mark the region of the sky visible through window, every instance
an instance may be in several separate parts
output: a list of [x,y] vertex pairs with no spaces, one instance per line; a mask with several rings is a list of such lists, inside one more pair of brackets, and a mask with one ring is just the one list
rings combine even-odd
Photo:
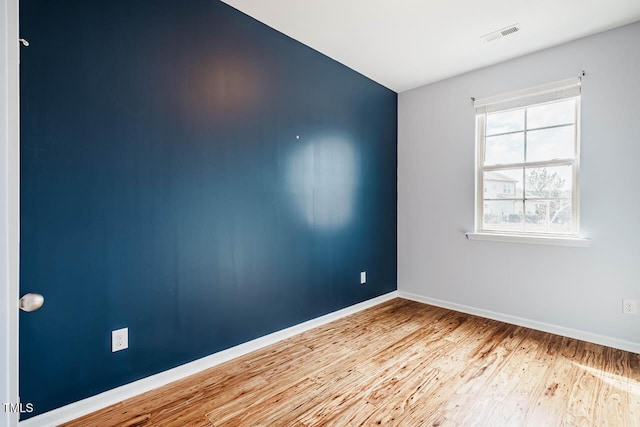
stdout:
[[518,163],[526,161],[538,161],[573,158],[574,154],[575,114],[575,100],[565,101],[533,107],[527,109],[527,147],[526,154],[524,149],[525,127],[525,109],[496,113],[487,115],[486,126],[485,165]]

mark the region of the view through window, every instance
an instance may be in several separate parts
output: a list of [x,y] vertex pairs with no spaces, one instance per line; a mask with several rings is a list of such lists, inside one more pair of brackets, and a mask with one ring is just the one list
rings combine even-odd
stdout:
[[580,96],[573,96],[568,98],[526,105],[507,109],[477,114],[478,138],[478,166],[477,227],[479,231],[552,235],[578,235],[578,207],[579,125]]

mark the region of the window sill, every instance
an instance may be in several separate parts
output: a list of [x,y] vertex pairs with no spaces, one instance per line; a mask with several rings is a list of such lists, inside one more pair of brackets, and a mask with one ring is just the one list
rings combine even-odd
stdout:
[[465,234],[468,240],[479,240],[494,241],[512,243],[538,244],[549,245],[579,247],[589,247],[591,244],[591,239],[572,237],[535,236],[520,235],[514,234],[482,233],[484,232],[467,232]]

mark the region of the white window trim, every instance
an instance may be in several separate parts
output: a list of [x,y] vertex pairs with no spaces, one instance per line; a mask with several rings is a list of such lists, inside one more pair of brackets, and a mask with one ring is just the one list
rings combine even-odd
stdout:
[[[592,240],[581,237],[580,232],[579,174],[580,170],[580,138],[581,78],[573,78],[506,94],[473,101],[476,109],[476,184],[475,199],[475,233],[465,233],[469,240],[489,240],[505,242],[541,244],[586,247],[590,246]],[[483,171],[498,170],[515,167],[557,165],[562,164],[572,165],[572,220],[573,230],[567,234],[553,233],[516,232],[493,230],[483,230],[484,192]],[[484,166],[483,158],[485,139],[485,123],[487,113],[523,108],[532,105],[556,101],[574,98],[576,103],[575,114],[575,158],[559,161],[555,160],[517,164]]]
[[556,236],[546,235],[528,235],[512,233],[484,232],[465,232],[467,239],[472,240],[494,241],[499,242],[534,244],[579,247],[590,247],[593,240],[579,237],[565,237],[561,235]]

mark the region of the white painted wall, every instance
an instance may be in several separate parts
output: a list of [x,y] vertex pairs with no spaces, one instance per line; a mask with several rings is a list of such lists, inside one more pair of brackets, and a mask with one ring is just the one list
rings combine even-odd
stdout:
[[[19,130],[18,91],[18,46],[17,42],[18,14],[18,0],[0,0],[0,323],[0,404],[7,402],[17,402],[18,386],[17,361],[17,328],[18,314],[17,310],[18,276],[18,212],[19,143],[18,134]],[[9,426],[17,425],[17,414],[6,413],[4,406],[0,406],[0,425]]]
[[[622,296],[632,297],[640,302],[640,72],[640,22],[632,24],[399,94],[398,231],[398,291],[469,307],[478,312],[486,311],[572,329],[624,341],[633,348],[640,348],[640,316],[622,315]],[[474,113],[470,97],[480,98],[577,76],[584,69],[587,73],[582,86],[581,193],[581,223],[584,236],[594,239],[591,248],[562,247],[466,240],[463,233],[474,228],[474,158],[475,154]],[[494,48],[501,48],[499,39]]]

